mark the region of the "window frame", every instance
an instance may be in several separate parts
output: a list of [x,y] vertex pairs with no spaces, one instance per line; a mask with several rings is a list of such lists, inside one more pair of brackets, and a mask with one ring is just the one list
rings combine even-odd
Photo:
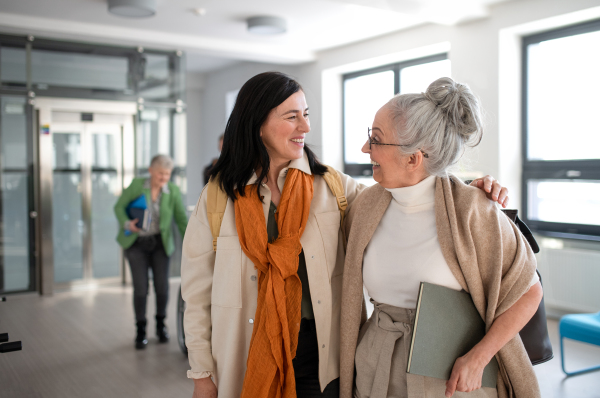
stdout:
[[346,80],[381,72],[390,71],[394,71],[394,95],[398,94],[401,90],[400,83],[400,76],[401,70],[405,68],[428,63],[450,59],[447,52],[391,64],[384,65],[364,70],[349,73],[342,75],[342,153],[344,168],[344,173],[356,177],[372,177],[372,165],[369,163],[365,164],[353,163],[347,163],[346,158],[345,147],[346,143],[345,116],[346,112],[345,93],[346,92],[345,85]]
[[580,224],[564,223],[533,220],[529,218],[528,209],[529,199],[528,182],[532,180],[555,181],[586,181],[595,180],[600,181],[600,159],[594,160],[528,160],[528,83],[528,46],[544,41],[600,31],[600,20],[596,20],[522,37],[522,85],[521,89],[522,107],[522,176],[521,180],[522,186],[522,208],[523,218],[532,231],[538,234],[548,236],[584,240],[600,241],[600,226],[588,224]]

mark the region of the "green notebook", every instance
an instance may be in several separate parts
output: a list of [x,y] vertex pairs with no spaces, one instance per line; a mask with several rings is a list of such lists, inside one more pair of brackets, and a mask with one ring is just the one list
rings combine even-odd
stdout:
[[[456,359],[464,355],[485,336],[485,324],[478,312],[468,293],[433,284],[422,282],[420,287],[416,313],[414,332],[412,338],[408,361],[407,373],[448,380]],[[493,358],[483,372],[482,386],[496,388],[498,366],[497,359]]]

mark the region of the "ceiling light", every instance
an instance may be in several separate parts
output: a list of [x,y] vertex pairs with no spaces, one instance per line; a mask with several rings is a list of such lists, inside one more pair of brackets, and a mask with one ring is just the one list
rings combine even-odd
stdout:
[[207,11],[206,10],[205,8],[196,8],[192,9],[192,11],[195,15],[199,17],[204,16],[205,16]]
[[110,13],[123,17],[140,18],[153,16],[156,12],[157,0],[108,0],[108,9]]
[[284,33],[287,29],[287,24],[285,19],[279,17],[267,16],[255,16],[247,19],[248,31],[254,34],[267,35]]

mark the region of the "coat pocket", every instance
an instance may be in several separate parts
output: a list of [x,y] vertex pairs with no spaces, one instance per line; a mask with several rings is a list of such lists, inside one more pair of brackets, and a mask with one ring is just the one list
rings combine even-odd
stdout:
[[218,237],[212,288],[211,303],[217,306],[235,308],[242,308],[241,276],[242,266],[242,253],[238,236],[232,237]]
[[317,214],[315,215],[325,251],[326,261],[330,279],[335,276],[343,272],[343,265],[336,269],[336,265],[338,249],[338,243],[340,224],[340,211],[335,211],[333,212],[329,212]]

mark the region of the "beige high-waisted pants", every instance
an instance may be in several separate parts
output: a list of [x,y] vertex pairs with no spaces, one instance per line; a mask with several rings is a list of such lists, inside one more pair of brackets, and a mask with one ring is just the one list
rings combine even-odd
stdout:
[[[375,307],[373,314],[360,330],[359,339],[355,357],[356,375],[354,393],[354,398],[445,398],[446,381],[439,379],[410,374],[406,373],[408,357],[415,316],[415,310],[397,307],[385,304],[381,304],[371,300]],[[497,398],[497,390],[490,388],[484,387],[470,393],[456,392],[452,398]]]

